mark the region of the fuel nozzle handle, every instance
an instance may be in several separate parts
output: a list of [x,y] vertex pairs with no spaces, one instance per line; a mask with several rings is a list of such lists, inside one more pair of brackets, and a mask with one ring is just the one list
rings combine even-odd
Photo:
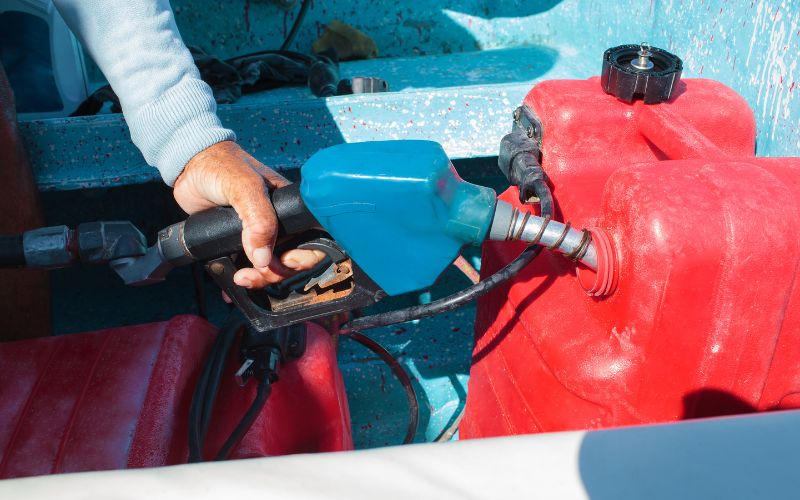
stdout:
[[[202,261],[242,251],[242,222],[235,210],[229,207],[217,207],[194,214],[183,221],[172,225],[160,231],[158,237],[160,249],[165,259],[173,265],[182,265],[194,261]],[[271,200],[278,219],[279,228],[278,237],[301,233],[320,225],[306,207],[300,195],[298,182],[275,190],[271,194]]]
[[[111,266],[127,285],[144,285],[162,281],[171,269],[197,261],[202,261],[233,254],[242,251],[242,222],[235,210],[229,207],[218,207],[194,214],[182,221],[160,230],[156,244],[148,248],[145,254],[139,257],[119,259],[111,262]],[[319,226],[318,222],[306,207],[300,195],[299,184],[292,184],[272,191],[270,197],[278,219],[279,228],[278,237],[299,234]]]

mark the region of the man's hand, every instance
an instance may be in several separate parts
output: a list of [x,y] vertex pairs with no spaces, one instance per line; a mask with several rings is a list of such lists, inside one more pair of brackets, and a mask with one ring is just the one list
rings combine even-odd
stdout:
[[286,179],[259,162],[231,141],[223,141],[203,150],[192,158],[174,184],[174,197],[183,210],[190,214],[217,206],[232,206],[241,218],[243,227],[242,238],[244,251],[255,267],[240,269],[234,276],[235,283],[246,288],[261,288],[281,280],[299,271],[311,268],[324,258],[323,252],[307,250],[292,250],[282,255],[279,261],[272,254],[278,229],[276,215],[267,195],[267,190],[284,186],[290,183]]

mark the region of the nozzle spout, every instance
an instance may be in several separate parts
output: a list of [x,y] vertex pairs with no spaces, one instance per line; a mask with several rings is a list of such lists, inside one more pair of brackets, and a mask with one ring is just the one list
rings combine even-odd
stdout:
[[556,222],[547,217],[540,217],[517,209],[508,203],[498,200],[488,240],[509,241],[518,240],[546,247],[584,265],[593,270],[597,270],[598,265],[596,248],[592,241],[591,234],[588,230],[578,230],[571,227],[569,223]]

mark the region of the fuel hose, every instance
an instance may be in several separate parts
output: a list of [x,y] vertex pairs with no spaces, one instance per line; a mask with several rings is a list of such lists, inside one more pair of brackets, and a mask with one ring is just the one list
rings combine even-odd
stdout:
[[509,280],[536,258],[541,253],[543,246],[529,246],[523,252],[504,268],[478,283],[456,293],[429,303],[398,310],[357,318],[342,326],[342,331],[347,332],[376,328],[423,318],[449,311],[461,307],[483,295],[499,285]]
[[[535,244],[539,241],[534,241],[517,257],[503,268],[485,279],[463,290],[429,303],[354,319],[342,326],[342,331],[347,332],[376,328],[428,317],[459,308],[485,294],[499,285],[507,281],[517,274],[535,259],[541,252],[543,247]],[[514,212],[502,217],[508,220],[509,228],[513,227],[517,218]],[[544,219],[548,221],[552,215],[549,211],[552,205],[542,205],[542,209],[548,211],[542,213]],[[547,193],[543,196],[550,200],[549,188]],[[508,206],[503,202],[498,202],[499,206]],[[510,229],[504,234],[512,234]],[[498,229],[492,229],[496,234]],[[543,227],[548,227],[546,222]]]

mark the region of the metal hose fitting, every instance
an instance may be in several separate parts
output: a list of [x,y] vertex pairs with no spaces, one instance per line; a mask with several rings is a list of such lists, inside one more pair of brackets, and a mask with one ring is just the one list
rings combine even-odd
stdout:
[[539,245],[562,254],[574,261],[579,262],[593,270],[597,270],[598,266],[597,252],[590,233],[587,229],[579,230],[570,227],[569,222],[563,223],[551,220],[549,216],[541,217],[522,211],[503,201],[498,200],[488,239],[500,241],[525,241],[532,245]]

